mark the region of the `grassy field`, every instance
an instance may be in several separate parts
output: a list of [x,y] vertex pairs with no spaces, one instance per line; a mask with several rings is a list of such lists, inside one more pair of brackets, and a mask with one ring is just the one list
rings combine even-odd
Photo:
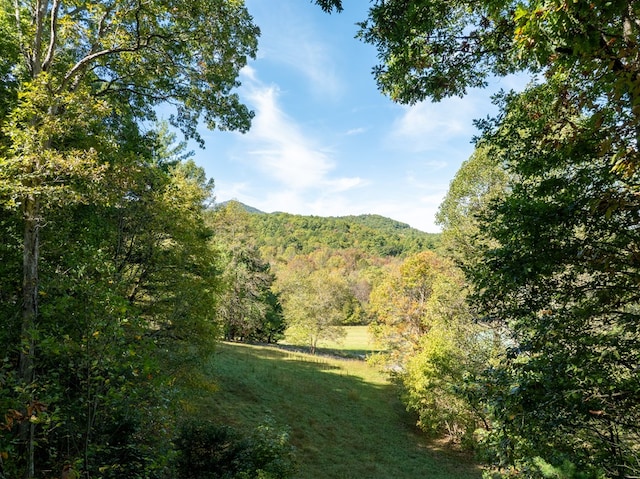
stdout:
[[[328,354],[339,356],[355,358],[363,358],[370,354],[379,350],[370,334],[367,326],[348,326],[344,328],[347,333],[345,337],[338,341],[326,340],[319,341],[317,351],[319,355]],[[303,350],[308,350],[308,345],[292,343],[286,339],[280,343],[286,346],[294,346]]]
[[[415,427],[415,418],[406,412],[386,378],[360,360],[312,356],[273,347],[236,344],[220,344],[209,365],[209,378],[215,386],[214,391],[199,397],[191,396],[192,413],[242,429],[248,430],[270,418],[278,425],[288,427],[299,464],[299,478],[353,479],[414,478],[450,479],[481,478],[481,472],[467,456],[446,449],[426,439]],[[368,346],[362,343],[362,331],[352,330],[352,336],[339,347],[350,344],[353,351],[369,350]]]

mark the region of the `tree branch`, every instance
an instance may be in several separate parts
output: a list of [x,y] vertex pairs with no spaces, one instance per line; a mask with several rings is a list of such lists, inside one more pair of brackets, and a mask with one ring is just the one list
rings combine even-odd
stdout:
[[41,55],[41,50],[43,35],[43,28],[44,20],[47,4],[42,0],[38,0],[35,9],[35,17],[34,21],[35,25],[35,36],[33,50],[31,53],[30,64],[31,75],[34,79],[42,70]]
[[43,62],[42,67],[44,71],[48,70],[51,65],[54,56],[57,39],[57,23],[60,4],[60,0],[53,0],[53,4],[52,8],[50,26],[50,39],[48,48],[47,53]]

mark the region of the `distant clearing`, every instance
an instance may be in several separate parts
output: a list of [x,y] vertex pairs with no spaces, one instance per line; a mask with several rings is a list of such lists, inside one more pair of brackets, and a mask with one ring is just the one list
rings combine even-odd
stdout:
[[[362,359],[371,354],[380,351],[369,331],[368,326],[348,326],[344,328],[347,334],[344,338],[338,341],[322,340],[318,342],[317,355],[321,356],[328,354],[350,358],[358,358]],[[280,345],[305,351],[308,350],[308,345],[295,343],[288,341],[286,337]]]

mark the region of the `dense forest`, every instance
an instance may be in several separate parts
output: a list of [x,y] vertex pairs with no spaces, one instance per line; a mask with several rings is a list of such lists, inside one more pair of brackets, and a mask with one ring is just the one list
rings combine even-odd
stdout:
[[[281,338],[286,326],[290,337],[298,330],[298,339],[314,348],[319,340],[340,334],[340,325],[360,325],[369,323],[368,306],[371,291],[390,266],[425,249],[425,243],[433,250],[438,243],[439,235],[421,232],[394,220],[374,215],[346,217],[315,217],[282,213],[267,214],[236,201],[231,201],[215,206],[206,213],[214,232],[214,240],[229,259],[229,266],[221,276],[234,282],[233,293],[220,306],[221,311],[235,304],[235,310],[227,314],[228,321],[223,321],[226,340],[257,340],[271,342]],[[271,323],[265,318],[275,319],[278,315],[264,315],[262,300],[265,294],[273,295],[276,307],[284,307],[284,317]],[[264,334],[265,321],[276,328],[267,327]],[[256,314],[252,323],[250,310]],[[259,292],[258,284],[262,285],[263,293]],[[314,323],[315,332],[308,328]]]
[[[406,224],[378,215],[371,214],[354,216],[332,217],[304,216],[278,212],[267,214],[247,205],[239,203],[240,207],[251,213],[250,220],[261,249],[266,257],[274,257],[310,253],[319,248],[341,249],[356,248],[372,255],[402,257],[428,249],[436,249],[439,242],[439,234],[432,234],[419,231]],[[218,205],[225,206],[233,201]]]
[[[242,1],[204,0],[77,2],[34,0],[0,0],[0,471],[0,478],[93,478],[294,477],[294,461],[285,433],[263,425],[247,436],[199,418],[195,390],[214,388],[203,380],[203,366],[220,340],[274,343],[285,337],[315,350],[322,340],[339,338],[346,324],[368,324],[382,351],[370,360],[390,375],[423,431],[475,452],[487,477],[566,478],[634,478],[640,476],[640,159],[640,3],[635,0],[596,2],[486,0],[372,1],[367,18],[360,23],[358,37],[377,48],[379,63],[372,72],[382,93],[403,104],[464,94],[471,88],[485,86],[493,74],[530,73],[532,82],[521,91],[496,94],[497,116],[477,121],[476,150],[455,176],[437,215],[442,237],[425,234],[379,216],[325,218],[251,212],[236,202],[213,208],[213,187],[175,132],[203,143],[196,126],[202,122],[212,129],[248,131],[253,115],[236,93],[239,72],[256,53],[259,30]],[[156,107],[173,106],[170,126],[156,120]],[[341,12],[342,0],[315,0],[325,12]]]

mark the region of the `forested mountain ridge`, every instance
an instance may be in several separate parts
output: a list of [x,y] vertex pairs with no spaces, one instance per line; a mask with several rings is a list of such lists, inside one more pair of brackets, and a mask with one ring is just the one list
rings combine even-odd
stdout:
[[219,203],[218,203],[214,206],[214,210],[225,206],[231,203],[235,203],[248,213],[264,214],[266,213],[254,207],[245,204],[237,200],[233,199],[231,200],[226,201]]
[[[338,217],[323,217],[307,215],[299,215],[281,212],[266,213],[236,201],[241,208],[247,211],[259,246],[265,253],[267,257],[275,257],[283,255],[307,254],[321,248],[342,249],[354,248],[376,256],[389,257],[404,257],[425,250],[435,250],[439,244],[440,234],[422,232],[404,223],[379,215],[372,214]],[[226,201],[221,206],[231,203]]]

